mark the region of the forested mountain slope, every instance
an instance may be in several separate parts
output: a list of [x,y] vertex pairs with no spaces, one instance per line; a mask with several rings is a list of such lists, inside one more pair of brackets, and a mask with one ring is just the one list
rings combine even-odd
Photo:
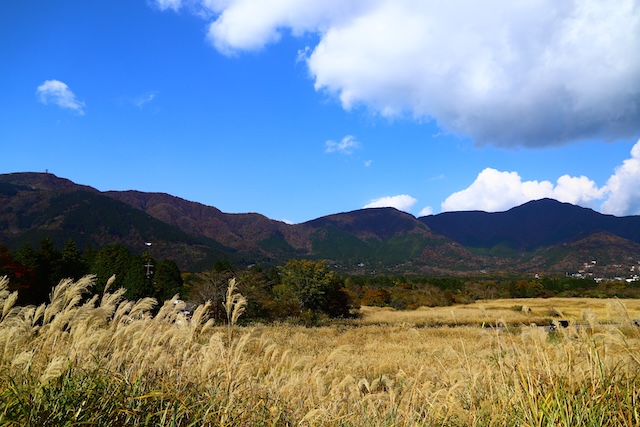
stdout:
[[157,256],[175,259],[183,270],[204,270],[216,261],[223,260],[239,265],[262,263],[278,265],[295,258],[324,259],[340,270],[353,273],[411,272],[433,274],[463,274],[486,271],[520,272],[561,271],[593,259],[614,264],[626,264],[640,260],[640,216],[618,217],[603,215],[592,210],[548,199],[529,202],[505,212],[450,212],[418,218],[392,208],[364,209],[330,215],[299,224],[288,224],[270,219],[258,213],[228,214],[216,208],[162,193],[147,193],[136,191],[101,191],[46,173],[15,173],[0,175],[0,243],[15,249],[26,243],[36,246],[40,239],[48,235],[60,246],[71,238],[82,248],[120,243],[138,252],[145,250],[145,242],[151,242]]

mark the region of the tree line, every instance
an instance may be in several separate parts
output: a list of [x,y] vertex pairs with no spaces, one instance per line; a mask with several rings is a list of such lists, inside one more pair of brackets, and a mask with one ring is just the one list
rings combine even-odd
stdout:
[[580,297],[605,298],[640,298],[640,282],[612,281],[597,281],[592,278],[576,278],[568,276],[552,276],[526,277],[514,275],[503,275],[489,276],[485,274],[480,276],[433,276],[415,275],[393,276],[352,276],[347,278],[347,288],[353,293],[357,294],[362,305],[391,307],[397,309],[413,309],[423,306],[441,306],[470,303],[480,299],[517,298]]
[[88,249],[80,251],[73,240],[67,241],[60,251],[47,236],[40,241],[38,249],[34,249],[27,243],[12,253],[7,247],[0,244],[0,276],[9,276],[11,289],[18,291],[18,303],[22,305],[32,304],[36,305],[47,301],[52,287],[56,285],[63,279],[70,278],[76,280],[88,274],[96,274],[96,287],[92,292],[101,293],[110,277],[115,274],[117,279],[112,286],[126,289],[125,297],[134,300],[144,297],[153,297],[160,301],[170,298],[177,293],[183,293],[184,283],[180,270],[174,261],[169,259],[155,260],[148,251],[137,255],[123,245],[117,244],[106,246],[98,250]]
[[102,293],[108,279],[113,275],[117,276],[111,288],[124,288],[126,299],[135,300],[145,297],[152,297],[161,302],[170,299],[178,293],[183,300],[197,304],[212,301],[211,316],[217,320],[224,320],[223,304],[230,278],[237,278],[238,290],[249,300],[244,318],[250,320],[294,319],[309,324],[317,324],[325,319],[350,316],[357,307],[356,300],[345,290],[345,280],[322,261],[292,260],[280,267],[263,268],[259,266],[240,269],[235,268],[227,261],[218,261],[207,271],[199,273],[181,273],[175,262],[168,259],[156,260],[149,251],[137,254],[121,244],[108,245],[96,251],[90,248],[80,251],[71,239],[61,249],[57,249],[50,238],[43,238],[37,250],[27,244],[12,252],[6,247],[0,244],[0,276],[9,276],[11,289],[19,292],[18,303],[22,305],[32,304],[37,305],[48,300],[51,289],[63,279],[70,278],[76,280],[87,274],[92,274],[96,276],[94,293]]
[[13,252],[0,243],[0,276],[9,276],[12,288],[19,291],[19,304],[38,304],[47,301],[52,287],[65,278],[78,279],[87,274],[97,275],[94,293],[102,293],[108,279],[115,274],[114,288],[125,288],[127,299],[134,300],[150,296],[161,302],[179,294],[185,301],[197,304],[211,301],[211,316],[217,320],[224,321],[223,305],[229,280],[235,277],[238,289],[248,300],[244,321],[267,321],[289,319],[311,325],[319,324],[331,318],[353,316],[361,305],[388,307],[399,309],[413,309],[423,306],[443,306],[472,302],[479,299],[572,296],[595,297],[640,297],[640,282],[597,282],[591,279],[579,279],[568,277],[550,277],[480,276],[440,277],[416,275],[342,276],[326,262],[319,260],[290,260],[285,265],[268,267],[257,265],[240,269],[221,259],[207,271],[196,273],[182,273],[175,262],[169,259],[156,260],[149,251],[137,254],[120,244],[106,246],[98,250],[88,248],[81,252],[70,239],[61,249],[56,248],[51,239],[45,237],[36,250],[26,245]]

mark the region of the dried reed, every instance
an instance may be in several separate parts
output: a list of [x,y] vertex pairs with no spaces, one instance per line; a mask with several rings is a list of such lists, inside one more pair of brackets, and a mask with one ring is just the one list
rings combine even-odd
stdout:
[[[603,324],[597,320],[606,317],[598,307],[583,306],[582,317],[571,320],[590,327],[572,327],[548,333],[541,327],[526,324],[515,329],[506,321],[491,321],[501,327],[484,330],[454,309],[456,321],[467,326],[430,328],[427,323],[354,321],[316,329],[283,324],[240,327],[235,324],[247,301],[235,291],[235,281],[230,282],[225,303],[228,325],[216,326],[208,317],[209,303],[197,308],[189,321],[177,296],[163,304],[153,317],[154,300],[127,301],[119,290],[92,297],[86,293],[95,278],[89,276],[76,282],[63,280],[52,292],[50,303],[37,307],[17,307],[6,278],[0,278],[0,424],[38,426],[78,425],[239,426],[257,425],[400,426],[430,425],[521,426],[640,425],[640,416],[637,410],[640,337],[639,330],[628,322],[635,314],[621,301],[610,301],[611,314]],[[492,309],[489,301],[475,322],[488,321]],[[543,310],[534,300],[526,302],[533,314]],[[556,301],[552,302],[566,314],[574,312]],[[509,310],[525,317],[529,312]]]

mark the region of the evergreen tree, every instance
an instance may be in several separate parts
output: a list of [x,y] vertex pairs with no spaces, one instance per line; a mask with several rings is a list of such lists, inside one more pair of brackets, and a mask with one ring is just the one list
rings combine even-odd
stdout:
[[103,247],[96,252],[93,263],[89,271],[97,276],[96,280],[97,292],[102,292],[107,281],[112,275],[116,275],[115,283],[112,285],[115,289],[125,287],[125,276],[131,263],[130,260],[132,256],[130,251],[125,246],[118,244]]
[[65,243],[61,253],[60,268],[62,277],[77,280],[88,273],[88,267],[86,262],[82,255],[78,250],[74,241],[70,240]]
[[145,297],[154,297],[154,288],[153,283],[155,271],[154,270],[156,263],[150,255],[148,253],[141,255],[133,255],[128,258],[124,275],[124,279],[122,285],[126,290],[125,297],[132,300],[136,300]]
[[24,243],[13,255],[14,260],[19,264],[27,268],[34,270],[38,267],[38,254],[28,243]]
[[153,279],[154,297],[161,302],[170,299],[175,295],[183,293],[183,288],[184,282],[177,264],[172,260],[165,259],[159,262],[156,267]]
[[19,293],[18,303],[22,305],[37,304],[46,301],[47,293],[34,294],[33,289],[37,289],[36,285],[37,281],[36,275],[36,271],[38,264],[38,255],[36,251],[32,249],[30,245],[24,244],[19,250],[12,254],[15,267],[15,274],[9,274],[11,280],[10,284],[18,289]]

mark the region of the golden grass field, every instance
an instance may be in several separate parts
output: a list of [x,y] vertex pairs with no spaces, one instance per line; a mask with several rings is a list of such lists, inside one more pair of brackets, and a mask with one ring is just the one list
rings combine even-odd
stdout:
[[[126,301],[118,290],[82,303],[81,296],[92,284],[91,276],[77,282],[63,281],[54,291],[51,304],[36,307],[14,307],[15,297],[7,291],[6,281],[0,280],[0,365],[0,425],[211,426],[639,426],[640,330],[630,322],[640,316],[640,304],[634,300],[541,299],[479,301],[471,305],[421,309],[404,312],[363,306],[362,318],[311,329],[289,324],[234,326],[245,301],[230,287],[227,309],[231,325],[217,326],[206,318],[206,307],[198,308],[189,322],[181,316],[180,305],[168,300],[154,317],[148,315],[152,300]],[[579,325],[548,333],[538,324],[554,319],[568,319]]]
[[389,308],[369,307],[362,307],[361,312],[363,316],[358,323],[363,325],[372,324],[411,324],[421,326],[443,325],[448,326],[471,325],[495,325],[500,322],[512,325],[548,324],[551,320],[558,319],[569,320],[575,323],[588,323],[589,319],[596,320],[601,324],[611,324],[615,325],[626,324],[635,319],[640,319],[640,300],[628,299],[559,298],[479,300],[472,304],[449,307],[422,307],[416,310],[398,311]]

